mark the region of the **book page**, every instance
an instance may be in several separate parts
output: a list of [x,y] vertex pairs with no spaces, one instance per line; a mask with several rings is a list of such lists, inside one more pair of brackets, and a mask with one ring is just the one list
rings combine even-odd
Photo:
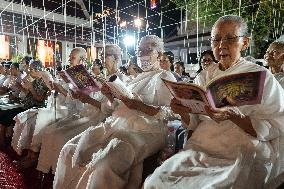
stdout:
[[266,72],[264,71],[260,71],[256,72],[249,72],[237,74],[234,74],[223,77],[211,82],[207,88],[207,94],[210,104],[214,107],[218,108],[230,105],[236,106],[249,105],[257,104],[261,103]]
[[199,86],[194,84],[181,82],[173,82],[163,79],[162,79],[174,97],[181,102],[182,105],[190,108],[191,109],[191,113],[198,114],[202,114],[207,115],[206,111],[205,110],[205,105],[209,105],[207,99],[205,95],[205,91]]
[[116,98],[121,99],[123,98],[121,97],[134,98],[134,96],[130,89],[115,75],[114,75],[112,76],[111,76],[108,82],[105,83],[110,87],[110,88],[112,92],[112,93]]
[[91,76],[83,65],[76,65],[78,66],[74,66],[66,70],[65,71],[66,74],[68,78],[71,82],[74,87],[78,90],[87,94],[90,94],[88,93],[99,91],[100,89],[94,80],[92,76]]

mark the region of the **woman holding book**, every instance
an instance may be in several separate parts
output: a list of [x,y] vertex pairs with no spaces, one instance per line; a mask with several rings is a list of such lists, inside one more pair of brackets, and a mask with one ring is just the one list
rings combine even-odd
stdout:
[[[102,92],[108,97],[111,102],[117,102],[118,105],[112,114],[105,122],[91,128],[84,132],[79,141],[75,149],[64,147],[61,152],[55,176],[54,188],[62,188],[66,187],[73,188],[114,188],[118,189],[129,188],[137,188],[141,185],[142,169],[142,163],[145,158],[155,153],[164,146],[166,131],[164,121],[170,113],[168,107],[171,99],[171,95],[160,78],[165,78],[169,80],[176,81],[172,73],[160,69],[159,60],[163,50],[163,43],[161,39],[156,36],[149,35],[142,38],[140,42],[138,53],[138,65],[144,72],[140,74],[125,86],[137,97],[131,99],[123,97],[119,100],[115,100],[111,91],[106,89]],[[73,158],[68,152],[73,151]],[[65,164],[65,168],[58,166]],[[74,167],[70,171],[70,165]]]
[[[32,148],[38,151],[39,155],[37,169],[42,172],[48,173],[51,168],[53,174],[56,169],[56,165],[59,154],[63,146],[66,142],[72,138],[85,130],[92,125],[96,125],[102,121],[106,118],[109,112],[109,108],[106,103],[102,103],[107,99],[99,92],[93,92],[88,95],[84,93],[79,90],[74,90],[69,83],[69,88],[67,93],[66,102],[68,110],[72,111],[77,110],[77,111],[51,125],[42,130],[37,138],[33,138],[32,144]],[[70,58],[71,67],[69,69],[79,64],[83,64],[85,60],[86,56],[86,51],[82,48],[76,48],[71,51]],[[69,107],[73,104],[76,107]]]
[[[25,76],[22,80],[20,74],[17,79],[13,86],[18,89],[19,93],[21,91],[25,93],[25,97],[21,100],[23,107],[21,107],[9,110],[0,111],[0,125],[10,126],[14,126],[15,122],[14,122],[13,118],[18,114],[34,107],[40,107],[44,106],[44,102],[46,99],[48,95],[48,91],[50,90],[42,77],[42,63],[39,61],[35,61],[31,63],[30,68],[30,75]],[[16,65],[12,64],[12,73],[13,75],[16,71]],[[17,70],[19,67],[19,65],[17,65]],[[14,130],[16,129],[15,127]]]
[[[71,180],[74,178],[79,179],[82,173],[82,168],[77,165],[72,168],[72,157],[80,139],[84,135],[92,130],[93,126],[88,129],[82,133],[81,133],[66,143],[63,147],[60,153],[57,165],[55,180],[56,184],[58,182],[59,188],[63,186],[68,183],[75,182]],[[110,77],[115,76],[121,81],[126,84],[131,79],[127,77],[118,70],[119,65],[121,65],[121,51],[118,45],[107,44],[105,48],[105,52],[102,53],[102,59],[104,60],[103,65],[106,70],[107,75],[107,81]],[[118,101],[113,101],[112,104],[108,102],[108,100],[105,96],[102,101],[101,106],[102,111],[110,113],[115,109],[118,104]],[[78,94],[78,93],[73,96],[80,99],[85,102],[92,100],[86,97],[86,95]],[[105,88],[108,86],[103,86],[101,91],[109,90]],[[109,97],[112,98],[112,95]],[[95,125],[97,124],[92,124]]]
[[263,188],[272,182],[276,176],[283,172],[283,160],[284,154],[283,144],[284,99],[284,91],[272,74],[264,68],[252,63],[245,61],[241,56],[241,51],[243,51],[249,46],[249,39],[247,36],[247,26],[245,21],[240,17],[232,15],[227,15],[218,19],[212,28],[211,37],[211,45],[214,55],[219,62],[211,66],[206,70],[202,80],[197,80],[194,82],[204,87],[213,79],[232,74],[246,72],[265,71],[266,75],[261,104],[238,106],[240,107],[228,106],[221,108],[214,108],[206,107],[208,117],[195,114],[190,114],[190,110],[175,99],[171,102],[172,111],[180,114],[183,121],[187,124],[189,129],[194,130],[183,151],[178,153],[167,160],[159,167],[155,171],[144,183],[144,189],[155,188],[255,188]]
[[[65,120],[76,120],[76,115],[82,110],[83,106],[82,102],[73,99],[70,95],[71,93],[68,94],[69,84],[64,82],[60,80],[49,81],[49,85],[53,87],[53,89],[59,93],[58,96],[50,96],[48,103],[46,108],[34,110],[34,116],[32,115],[32,111],[27,112],[28,114],[23,114],[19,119],[19,123],[17,126],[17,132],[13,135],[12,145],[15,150],[18,154],[21,154],[23,149],[28,149],[28,153],[20,160],[15,163],[21,168],[26,168],[35,165],[37,162],[42,142],[42,138],[45,133],[49,130],[55,126],[54,122]],[[85,50],[82,48],[76,48],[71,51],[69,58],[71,66],[75,66],[84,62]],[[26,117],[29,119],[24,123],[22,119]],[[48,155],[52,156],[54,153],[49,153]]]
[[264,56],[264,58],[271,71],[284,89],[284,42],[282,41],[277,41],[272,43],[271,43]]
[[[102,95],[100,91],[91,93],[92,94],[88,95],[78,90],[74,91],[71,91],[72,99],[84,104],[84,106],[79,113],[73,114],[70,118],[66,118],[59,121],[46,129],[42,132],[41,143],[36,142],[40,145],[40,152],[39,156],[37,169],[47,174],[51,167],[53,173],[55,172],[57,164],[58,157],[61,150],[65,143],[77,135],[81,133],[91,126],[99,124],[102,121],[112,112],[112,107],[108,105],[106,96]],[[128,80],[128,77],[119,73],[117,67],[121,60],[120,57],[120,49],[115,45],[106,45],[107,53],[112,53],[112,58],[106,57],[105,66],[109,75],[116,74],[122,81]],[[102,82],[99,79],[98,82]],[[79,59],[81,57],[78,55]]]

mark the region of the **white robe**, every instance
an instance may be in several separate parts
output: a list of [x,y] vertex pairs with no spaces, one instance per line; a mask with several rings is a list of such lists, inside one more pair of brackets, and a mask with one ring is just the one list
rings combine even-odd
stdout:
[[[37,168],[40,172],[48,173],[51,167],[53,173],[55,173],[57,161],[60,152],[65,143],[77,135],[84,131],[92,125],[96,125],[103,121],[107,117],[111,114],[112,110],[107,103],[107,98],[102,95],[100,91],[95,93],[91,94],[92,98],[101,102],[101,109],[99,109],[86,103],[84,109],[76,107],[83,103],[78,100],[72,100],[78,102],[75,107],[68,107],[68,109],[76,109],[80,111],[68,117],[60,120],[46,129],[41,132],[41,137],[35,142],[40,150]],[[124,81],[130,79],[127,77],[119,73],[115,74]]]
[[155,153],[164,146],[166,133],[164,121],[171,114],[168,107],[172,97],[168,90],[160,78],[165,78],[169,80],[175,81],[175,77],[170,72],[159,70],[140,74],[132,81],[128,85],[132,92],[138,94],[144,103],[157,106],[163,106],[162,110],[155,116],[150,116],[138,111],[129,109],[121,102],[113,114],[104,123],[91,127],[83,133],[70,141],[64,146],[60,154],[54,181],[54,188],[58,189],[67,188],[137,188],[141,183],[143,159]]
[[278,73],[274,75],[276,79],[284,89],[284,72],[279,72],[281,73]]
[[[54,123],[55,121],[64,117],[68,116],[68,113],[73,113],[73,111],[68,111],[66,104],[70,102],[65,100],[67,99],[61,94],[57,94],[59,95],[54,99],[54,90],[47,100],[47,108],[32,108],[20,113],[14,118],[15,122],[14,130],[11,145],[18,155],[22,155],[22,150],[26,149],[30,149],[36,143],[35,140],[40,137],[41,130],[42,130],[50,124]],[[33,145],[31,144],[34,140]],[[56,108],[54,107],[56,103]],[[33,151],[38,151],[37,149]]]
[[[264,90],[261,104],[242,106],[238,108],[246,115],[250,117],[252,124],[257,134],[256,138],[249,135],[233,123],[227,120],[217,123],[207,117],[195,115],[191,115],[191,128],[195,129],[184,150],[173,156],[156,169],[152,175],[145,180],[144,189],[167,188],[175,189],[180,188],[198,188],[202,189],[209,188],[247,188],[254,189],[263,188],[265,184],[284,171],[284,145],[283,140],[284,124],[284,91],[271,73],[267,70],[266,75]],[[212,66],[207,69],[203,79],[207,83],[200,83],[200,79],[197,83],[204,85],[215,78],[236,73],[256,71],[266,69],[255,64],[247,62],[241,58],[237,64],[224,71],[219,70],[218,64]],[[197,122],[198,118],[201,122]]]

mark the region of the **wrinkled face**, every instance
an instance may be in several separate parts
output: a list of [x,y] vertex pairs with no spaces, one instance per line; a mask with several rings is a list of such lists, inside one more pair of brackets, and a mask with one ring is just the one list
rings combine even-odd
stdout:
[[112,55],[108,49],[104,49],[107,51],[105,53],[103,52],[102,51],[101,58],[103,62],[103,65],[107,70],[109,73],[112,69],[113,70],[117,63],[116,62],[115,56],[113,54]]
[[11,75],[16,76],[17,76],[17,75],[19,72],[18,68],[13,65],[11,65],[10,70]]
[[69,60],[71,68],[73,66],[79,65],[81,62],[79,58],[78,53],[75,51],[71,51],[70,55],[69,56]]
[[209,65],[214,63],[212,56],[209,54],[205,54],[201,59],[201,65],[203,70],[207,69]]
[[[144,62],[140,60],[145,60],[144,63],[147,64],[148,67],[152,67],[151,70],[155,70],[154,69],[160,68],[160,55],[157,50],[153,47],[152,43],[148,41],[142,41],[139,46],[137,53],[137,62],[143,63],[141,62]],[[142,65],[138,65],[143,69],[141,70],[144,70]],[[148,69],[147,71],[149,71]]]
[[160,67],[164,70],[170,71],[171,64],[169,59],[167,55],[162,55],[160,61]]
[[238,23],[232,22],[221,22],[216,25],[216,27],[212,29],[211,38],[211,47],[213,51],[215,57],[220,63],[223,67],[228,68],[230,67],[238,61],[241,56],[241,51],[245,50],[248,46],[249,42],[249,38],[243,36],[240,25]]
[[281,61],[280,62],[281,56],[283,60],[284,53],[284,49],[283,49],[279,47],[275,44],[271,44],[267,50],[265,56],[264,54],[264,58],[267,63],[267,64],[269,67],[280,66],[283,64],[283,61]]

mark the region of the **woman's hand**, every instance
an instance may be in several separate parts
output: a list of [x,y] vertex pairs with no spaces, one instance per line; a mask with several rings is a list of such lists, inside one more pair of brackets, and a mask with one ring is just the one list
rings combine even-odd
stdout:
[[175,98],[174,97],[171,101],[171,102],[170,106],[173,112],[180,115],[182,120],[188,125],[190,122],[190,118],[189,114],[191,111],[192,110],[188,107],[182,105],[180,101]]
[[104,83],[101,88],[101,93],[107,97],[111,103],[114,101],[114,97],[108,85]]
[[76,99],[77,99],[84,103],[88,103],[90,98],[88,95],[80,91],[72,91],[71,93],[73,98]]
[[182,116],[182,115],[187,114],[191,112],[191,109],[188,107],[182,105],[180,101],[175,98],[174,97],[171,101],[171,102],[170,106],[173,112]]
[[238,107],[234,106],[228,106],[220,108],[213,108],[206,106],[205,109],[210,117],[212,119],[218,123],[219,123],[222,121],[229,120],[242,129],[247,133],[254,137],[257,137],[257,134],[255,130],[252,125],[252,123],[250,117],[245,115],[240,111]]
[[244,118],[245,116],[237,107],[233,106],[228,106],[220,108],[214,108],[207,106],[205,106],[205,109],[211,119],[212,119],[218,123],[222,121],[235,119],[239,117],[240,118]]
[[151,116],[152,116],[156,115],[159,111],[160,108],[158,108],[144,104],[141,100],[137,99],[132,99],[125,97],[124,97],[120,99],[129,109],[134,109],[142,112]]

